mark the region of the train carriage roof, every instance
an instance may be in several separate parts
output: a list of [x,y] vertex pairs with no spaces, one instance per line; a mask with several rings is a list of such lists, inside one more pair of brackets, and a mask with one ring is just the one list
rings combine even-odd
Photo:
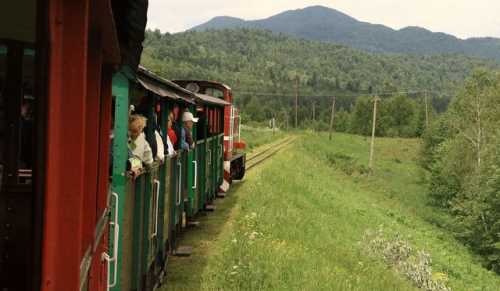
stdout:
[[232,104],[220,98],[215,97],[208,95],[203,94],[195,93],[195,95],[199,101],[204,104],[209,104],[219,106],[225,106],[230,105]]
[[231,91],[231,89],[228,85],[218,82],[214,81],[202,80],[173,80],[173,82],[179,85],[184,87],[190,83],[195,83],[202,87],[213,88],[215,88],[221,90],[226,90]]
[[195,104],[195,95],[191,92],[170,81],[160,77],[156,75],[142,66],[139,67],[137,74],[137,82],[147,90],[152,92],[161,97],[164,97],[172,100],[179,101],[183,101],[191,104]]
[[230,105],[230,103],[220,98],[204,94],[196,93],[190,91],[182,87],[178,84],[158,76],[144,67],[140,65],[137,74],[137,82],[147,90],[152,92],[159,96],[175,100],[181,100],[193,104],[205,104],[219,106],[223,106]]

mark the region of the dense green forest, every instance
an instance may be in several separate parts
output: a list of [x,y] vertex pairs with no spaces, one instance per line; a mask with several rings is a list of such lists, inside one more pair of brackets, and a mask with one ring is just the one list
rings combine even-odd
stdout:
[[435,120],[423,136],[424,145],[422,155],[422,164],[430,173],[429,190],[436,206],[444,208],[453,215],[454,220],[448,223],[443,222],[443,226],[454,231],[456,235],[475,251],[482,255],[488,268],[500,273],[500,133],[500,73],[478,71],[468,80],[459,95],[452,102],[448,111]]
[[[240,29],[233,30],[163,34],[158,31],[147,31],[142,63],[153,71],[169,79],[184,78],[219,80],[233,86],[237,105],[241,107],[247,121],[267,122],[272,117],[277,118],[279,127],[293,126],[295,94],[297,77],[299,82],[299,103],[298,122],[300,127],[314,128],[320,130],[328,128],[332,96],[336,96],[338,113],[335,124],[337,130],[363,134],[367,133],[366,116],[359,116],[363,106],[370,106],[363,97],[356,105],[357,97],[378,94],[385,99],[381,103],[381,117],[383,121],[377,132],[381,136],[416,136],[421,134],[424,91],[429,95],[429,108],[441,112],[446,109],[450,96],[454,95],[467,76],[477,67],[499,67],[496,63],[455,55],[428,56],[373,54],[338,45],[296,39],[263,31]],[[391,118],[398,110],[398,106],[405,106],[409,115],[402,120]],[[404,100],[399,95],[412,99]],[[402,90],[402,94],[394,94]]]
[[167,78],[190,78],[219,80],[228,84],[238,91],[251,91],[285,93],[292,93],[295,79],[299,76],[301,95],[318,95],[382,92],[396,89],[407,90],[427,90],[445,94],[453,93],[474,68],[481,66],[494,66],[485,61],[458,55],[425,56],[407,55],[371,54],[339,45],[296,39],[263,31],[241,29],[203,32],[189,32],[177,34],[163,34],[158,31],[147,31],[142,60],[143,65]]

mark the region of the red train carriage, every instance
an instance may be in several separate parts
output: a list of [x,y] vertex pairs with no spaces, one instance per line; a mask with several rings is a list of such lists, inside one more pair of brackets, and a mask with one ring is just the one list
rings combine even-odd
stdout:
[[[233,97],[231,88],[224,84],[218,82],[197,80],[175,80],[174,82],[187,89],[196,93],[204,94],[223,99],[230,104],[224,107],[224,112],[223,116],[224,120],[224,180],[220,190],[223,192],[227,192],[232,181],[233,180],[240,180],[244,177],[245,171],[245,153],[241,152],[245,147],[245,143],[240,139],[240,124],[239,111],[233,104]],[[221,115],[221,113],[213,112],[217,114]]]
[[107,250],[109,200],[108,189],[108,157],[111,111],[112,77],[119,67],[125,72],[133,72],[137,67],[141,51],[146,21],[147,0],[17,0],[0,3],[0,260],[0,290],[51,290],[60,291],[83,290],[105,290],[107,286],[107,263],[102,256]]

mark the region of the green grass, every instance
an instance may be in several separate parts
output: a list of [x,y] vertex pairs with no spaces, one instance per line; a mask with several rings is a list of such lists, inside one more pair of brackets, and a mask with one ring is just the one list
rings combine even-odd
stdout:
[[271,143],[284,137],[286,133],[280,130],[276,130],[274,133],[271,129],[267,128],[263,128],[251,127],[243,126],[241,131],[242,139],[246,142],[247,146],[247,150],[251,151],[257,147],[262,145]]
[[404,237],[414,248],[428,252],[433,260],[433,272],[446,274],[451,290],[499,290],[500,277],[482,268],[477,259],[446,230],[437,224],[447,220],[447,216],[428,206],[422,181],[423,174],[416,164],[419,141],[400,139],[377,139],[375,171],[372,176],[365,175],[370,140],[361,137],[339,134],[330,142],[325,134],[306,133],[285,151],[280,152],[274,159],[250,171],[244,181],[236,185],[227,199],[218,202],[217,212],[200,218],[202,224],[199,228],[184,235],[183,243],[194,245],[194,255],[188,258],[173,258],[169,265],[168,280],[164,290],[417,290],[410,281],[386,265],[381,258],[367,255],[363,239],[366,231],[381,228],[389,235],[397,233]]

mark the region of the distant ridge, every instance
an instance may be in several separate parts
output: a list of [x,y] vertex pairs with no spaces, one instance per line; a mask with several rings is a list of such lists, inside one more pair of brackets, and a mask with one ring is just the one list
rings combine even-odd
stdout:
[[475,57],[488,58],[500,61],[500,38],[471,38],[463,40],[449,34],[432,32],[420,27],[407,27],[399,30],[395,30],[387,26],[362,22],[348,15],[337,10],[322,6],[312,6],[302,9],[287,11],[265,19],[248,21],[238,18],[225,16],[221,17],[216,17],[205,23],[191,29],[196,31],[244,28],[262,29],[306,39],[319,41],[341,43],[356,48],[376,52],[408,53],[417,54],[462,54]]

